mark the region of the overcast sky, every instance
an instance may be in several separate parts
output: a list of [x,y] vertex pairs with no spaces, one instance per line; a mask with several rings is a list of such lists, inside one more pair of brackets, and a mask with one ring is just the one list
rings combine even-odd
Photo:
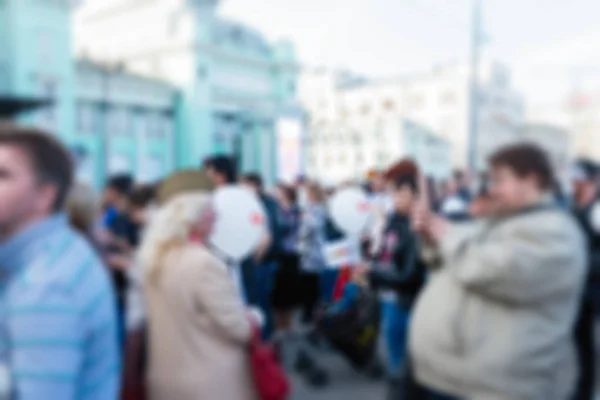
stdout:
[[[440,63],[453,62],[466,62],[468,58],[472,0],[221,0],[220,13],[226,17],[244,22],[261,30],[272,40],[287,38],[295,43],[299,58],[304,65],[338,67],[377,77],[422,71]],[[486,57],[502,60],[515,68],[519,87],[527,92],[528,97],[542,99],[574,85],[575,80],[564,66],[585,66],[589,68],[582,77],[600,79],[600,0],[482,0],[484,7],[484,26],[490,40],[485,49]]]

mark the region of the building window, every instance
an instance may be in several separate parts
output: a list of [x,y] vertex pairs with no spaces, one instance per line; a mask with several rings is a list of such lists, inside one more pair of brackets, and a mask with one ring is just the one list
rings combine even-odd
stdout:
[[383,138],[384,124],[382,120],[378,120],[375,126],[374,135],[375,138]]
[[443,92],[440,97],[440,103],[444,105],[452,105],[456,103],[457,99],[456,93],[453,91],[448,90],[448,91]]
[[341,119],[344,120],[349,117],[349,112],[347,108],[343,107],[341,107],[339,112],[340,116]]
[[8,73],[8,69],[6,61],[4,61],[0,59],[0,92],[3,92],[8,91],[9,82]]
[[425,99],[423,94],[412,94],[409,98],[409,104],[412,109],[418,109],[423,108],[425,103]]
[[42,108],[42,125],[47,127],[52,128],[55,122],[56,116],[56,102],[57,83],[55,79],[51,78],[43,78],[40,83],[40,87],[41,97],[45,99],[53,102],[53,104],[46,106]]
[[168,35],[173,37],[177,35],[178,33],[179,25],[180,21],[178,12],[174,12],[169,16],[168,23]]
[[55,53],[54,44],[54,39],[52,33],[45,29],[43,29],[38,32],[38,42],[39,60],[42,65],[47,65],[52,63],[52,57]]
[[164,132],[166,137],[169,138],[173,138],[175,134],[175,130],[174,119],[169,116],[165,116],[163,117],[164,125]]
[[126,109],[120,108],[116,108],[108,111],[108,121],[109,133],[117,135],[126,135],[131,134],[130,129],[130,118],[129,113]]
[[447,138],[452,136],[456,131],[457,127],[457,125],[453,117],[445,117],[440,120],[438,127],[439,130],[442,135]]
[[166,115],[162,114],[147,114],[143,116],[146,126],[146,132],[149,137],[159,138],[163,138],[171,136],[173,132],[173,120]]
[[81,133],[92,133],[95,127],[94,124],[94,113],[95,111],[93,106],[89,104],[79,104],[77,112],[78,114],[77,122],[78,126],[78,131]]
[[160,129],[157,122],[158,122],[157,116],[153,114],[145,114],[143,118],[144,118],[144,122],[146,127],[146,136],[149,137],[155,137],[159,136]]
[[479,96],[478,95],[480,105],[485,105],[488,101],[488,99],[485,93],[480,93]]
[[360,109],[360,113],[363,115],[368,115],[370,113],[371,109],[371,107],[367,104],[363,104]]
[[396,104],[394,100],[392,99],[385,99],[383,103],[383,109],[388,112],[396,110]]

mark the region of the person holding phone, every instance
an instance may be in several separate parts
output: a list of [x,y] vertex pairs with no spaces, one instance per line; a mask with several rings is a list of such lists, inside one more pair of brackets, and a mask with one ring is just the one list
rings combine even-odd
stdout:
[[388,361],[388,371],[392,376],[400,368],[405,359],[408,328],[412,306],[423,284],[425,277],[425,267],[420,258],[418,236],[412,231],[410,213],[418,198],[417,179],[415,175],[403,175],[397,177],[391,184],[393,191],[393,211],[388,217],[383,231],[381,249],[374,259],[373,267],[367,273],[372,288],[378,291],[381,300],[383,329],[386,345],[386,353]]
[[416,305],[409,334],[411,364],[418,382],[430,390],[444,393],[433,398],[482,399],[531,399],[562,400],[570,398],[574,393],[577,372],[572,335],[587,272],[584,236],[573,217],[557,205],[553,195],[554,177],[547,155],[535,145],[516,144],[497,151],[490,159],[490,216],[471,222],[453,223],[436,215],[421,204],[413,210],[412,221],[414,229],[428,245],[423,249],[433,270]]

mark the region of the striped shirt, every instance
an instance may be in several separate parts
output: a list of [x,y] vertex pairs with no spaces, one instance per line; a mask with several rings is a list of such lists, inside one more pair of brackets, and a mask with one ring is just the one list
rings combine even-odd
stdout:
[[117,398],[120,381],[120,361],[118,353],[115,298],[106,270],[86,240],[70,228],[65,215],[55,215],[27,228],[0,246],[0,364],[8,365],[12,382],[12,397],[19,400],[58,399],[86,399],[111,400]]

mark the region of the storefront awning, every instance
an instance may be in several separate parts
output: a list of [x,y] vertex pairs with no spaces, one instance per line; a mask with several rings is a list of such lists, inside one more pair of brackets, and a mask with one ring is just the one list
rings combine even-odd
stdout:
[[9,119],[23,112],[29,111],[51,104],[51,101],[46,99],[34,98],[0,95],[0,119]]

